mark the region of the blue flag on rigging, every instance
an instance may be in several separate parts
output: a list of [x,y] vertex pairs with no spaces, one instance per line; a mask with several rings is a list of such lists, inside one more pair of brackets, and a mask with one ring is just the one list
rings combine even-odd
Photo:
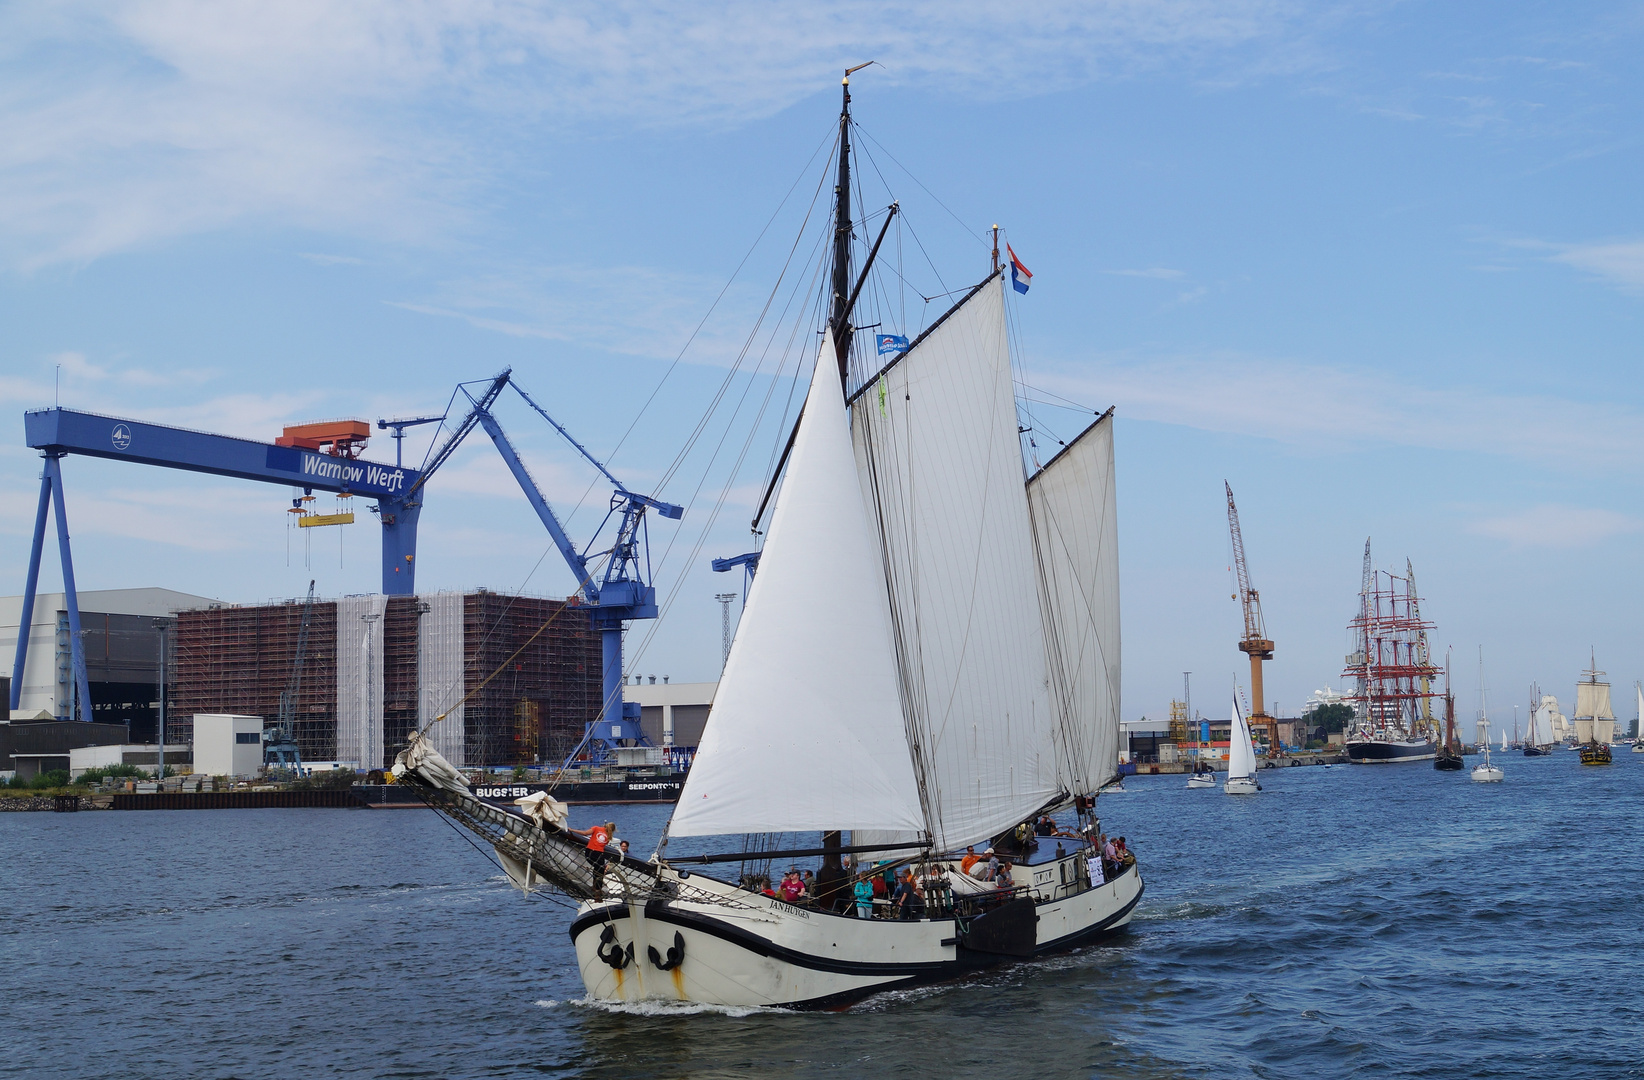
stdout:
[[1032,274],[1022,263],[1007,242],[1007,250],[1011,263],[1011,275],[1013,286],[1018,293],[1027,293],[1031,284]]
[[877,336],[877,350],[879,355],[884,355],[905,352],[909,347],[909,339],[904,335],[882,334]]

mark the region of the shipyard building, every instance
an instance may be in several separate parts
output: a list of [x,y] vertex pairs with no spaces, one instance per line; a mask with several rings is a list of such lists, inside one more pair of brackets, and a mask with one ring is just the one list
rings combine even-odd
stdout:
[[302,645],[303,665],[293,708],[295,737],[304,760],[336,761],[367,770],[389,766],[412,732],[445,713],[429,730],[435,747],[458,767],[494,767],[564,759],[599,713],[601,646],[587,609],[573,602],[476,590],[407,596],[362,595],[324,601],[209,607],[177,612],[172,684],[166,708],[168,741],[190,742],[195,713],[228,713],[276,719]]
[[[165,727],[168,761],[185,764],[170,748],[194,742],[194,714],[234,714],[274,722],[302,651],[293,712],[296,739],[304,761],[336,761],[367,770],[388,766],[411,732],[443,713],[429,731],[440,753],[461,767],[507,766],[565,759],[601,710],[601,645],[586,608],[573,601],[473,590],[406,596],[365,595],[238,606],[161,588],[81,592],[82,632],[91,709],[76,709],[66,607],[60,594],[38,594],[18,706],[0,732],[0,772],[67,767],[70,748],[104,744],[152,744],[156,739],[162,649],[166,668]],[[22,601],[0,597],[0,648],[9,658],[15,650]]]

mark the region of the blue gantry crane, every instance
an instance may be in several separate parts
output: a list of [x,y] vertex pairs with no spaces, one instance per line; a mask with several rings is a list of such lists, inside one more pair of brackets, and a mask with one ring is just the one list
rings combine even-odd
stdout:
[[[639,706],[622,702],[622,633],[626,621],[657,617],[645,515],[652,508],[666,518],[681,519],[684,508],[629,490],[512,380],[511,368],[490,379],[458,385],[471,408],[419,470],[373,463],[356,457],[369,429],[364,423],[290,428],[273,444],[60,408],[25,413],[26,441],[45,458],[20,625],[31,626],[48,510],[54,508],[64,582],[78,708],[67,714],[89,720],[90,702],[64,500],[61,458],[77,454],[269,483],[374,499],[382,530],[382,592],[389,595],[414,595],[417,526],[427,482],[477,425],[488,433],[577,581],[577,592],[601,635],[603,705],[599,720],[591,723],[583,741],[606,745],[640,738]],[[509,385],[614,486],[606,518],[581,550],[573,543],[490,410]],[[19,633],[9,707],[18,708],[29,634]],[[401,440],[405,427],[444,420],[444,416],[378,422]],[[594,548],[613,520],[617,523],[609,547]]]
[[[674,521],[682,517],[684,508],[628,490],[614,475],[511,378],[511,370],[505,370],[491,380],[459,384],[458,390],[467,398],[471,408],[426,463],[407,495],[414,500],[426,478],[445,462],[476,425],[485,429],[577,581],[577,592],[591,610],[592,624],[602,637],[602,707],[600,719],[590,724],[576,753],[589,746],[599,751],[625,740],[644,741],[639,728],[640,704],[623,702],[623,627],[628,620],[657,618],[658,611],[651,575],[645,514],[649,508]],[[509,386],[609,481],[614,489],[606,516],[586,546],[578,550],[491,411],[500,394]],[[594,549],[614,518],[616,523],[610,546]],[[477,395],[469,388],[484,386]]]

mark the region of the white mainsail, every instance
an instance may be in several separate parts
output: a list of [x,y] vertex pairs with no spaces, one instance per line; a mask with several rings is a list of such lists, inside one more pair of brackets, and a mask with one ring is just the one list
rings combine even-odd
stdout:
[[890,617],[879,557],[857,477],[832,345],[822,348],[755,577],[694,762],[668,829],[674,836],[854,829],[922,832],[925,824],[904,728]]
[[1074,439],[1028,482],[1027,489],[1039,567],[1053,697],[1061,714],[1058,768],[1064,790],[1073,794],[1095,791],[1117,774],[1120,692],[1120,625],[1113,426],[1111,410]]
[[1229,751],[1229,768],[1228,779],[1253,778],[1257,768],[1250,730],[1235,693],[1233,701]]
[[1552,732],[1551,709],[1547,704],[1541,703],[1532,711],[1530,725],[1529,745],[1539,747],[1549,746],[1555,741]]
[[1025,488],[1006,329],[1002,276],[978,288],[852,403],[852,435],[863,492],[878,534],[897,642],[908,736],[927,820],[937,847],[950,850],[999,834],[1066,795],[1057,769],[1059,713],[1052,701],[1033,537]]

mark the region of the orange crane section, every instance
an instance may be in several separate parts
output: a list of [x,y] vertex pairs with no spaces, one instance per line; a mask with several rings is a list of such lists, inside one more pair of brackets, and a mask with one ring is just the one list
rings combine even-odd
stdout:
[[1238,594],[1242,604],[1244,620],[1244,635],[1237,648],[1249,655],[1251,670],[1251,684],[1254,709],[1249,719],[1252,727],[1264,723],[1268,732],[1270,757],[1279,754],[1279,743],[1276,719],[1266,713],[1262,661],[1273,658],[1274,642],[1266,637],[1258,593],[1250,582],[1237,510],[1230,484],[1224,480]]

